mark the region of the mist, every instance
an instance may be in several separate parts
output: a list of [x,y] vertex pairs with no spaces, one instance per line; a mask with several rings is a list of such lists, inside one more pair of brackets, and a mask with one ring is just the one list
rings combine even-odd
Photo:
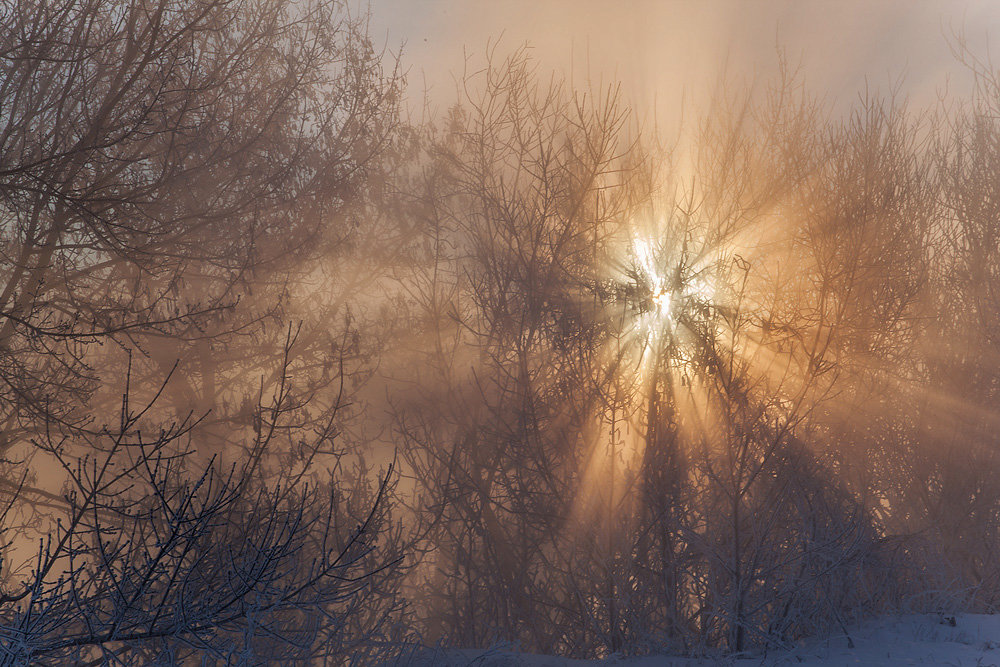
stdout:
[[[812,661],[807,645],[882,664],[885,624],[977,635],[976,660],[996,647],[1000,596],[1000,192],[1000,70],[990,57],[990,30],[1000,17],[994,3],[870,2],[817,3],[379,2],[364,6],[332,0],[43,0],[0,7],[0,664],[459,664],[543,660]],[[912,644],[895,655],[925,658]]]
[[794,68],[801,69],[821,98],[841,112],[849,108],[866,88],[897,89],[918,105],[934,104],[943,91],[968,93],[970,73],[954,59],[949,45],[957,34],[963,36],[974,53],[984,55],[999,19],[995,5],[986,1],[953,3],[889,1],[875,2],[802,3],[771,1],[750,3],[730,2],[699,3],[640,1],[625,4],[585,1],[462,3],[434,0],[414,4],[384,0],[376,5],[370,26],[374,38],[394,52],[404,52],[410,103],[418,112],[427,99],[439,109],[452,103],[467,57],[482,56],[491,42],[509,50],[526,43],[543,66],[571,78],[578,85],[588,80],[621,84],[624,95],[643,117],[674,130],[683,113],[703,109],[724,79],[730,85],[756,82],[761,86],[778,73],[780,51]]

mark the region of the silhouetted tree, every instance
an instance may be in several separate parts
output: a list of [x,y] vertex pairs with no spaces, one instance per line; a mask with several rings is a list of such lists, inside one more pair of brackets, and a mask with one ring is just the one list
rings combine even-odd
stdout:
[[[373,493],[367,468],[345,426],[350,398],[372,357],[345,305],[359,281],[310,285],[349,249],[378,234],[364,223],[382,189],[397,122],[399,72],[374,49],[365,31],[365,18],[338,1],[116,0],[13,2],[0,13],[0,449],[4,462],[3,652],[10,661],[178,662],[193,656],[234,661],[340,659],[384,646],[387,617],[400,609],[391,579],[366,576],[399,559],[399,530],[387,519],[386,481]],[[385,561],[371,560],[375,533],[385,539]],[[329,308],[306,303],[316,293],[333,294]],[[23,548],[40,536],[42,545],[33,556]]]

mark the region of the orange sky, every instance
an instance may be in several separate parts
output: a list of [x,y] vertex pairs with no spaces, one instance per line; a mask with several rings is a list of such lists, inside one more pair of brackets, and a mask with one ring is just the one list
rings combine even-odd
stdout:
[[426,85],[437,108],[454,100],[454,75],[462,70],[463,49],[475,58],[482,55],[488,38],[503,36],[501,51],[528,41],[544,65],[572,70],[578,77],[589,68],[593,79],[621,79],[627,99],[648,113],[655,106],[660,123],[676,121],[683,106],[690,110],[706,99],[724,71],[732,80],[767,79],[777,68],[776,43],[783,46],[792,60],[799,60],[813,91],[835,106],[847,108],[866,84],[884,90],[902,75],[904,91],[915,104],[931,103],[949,80],[953,91],[968,83],[962,69],[951,56],[946,35],[963,30],[976,51],[985,54],[988,34],[1000,35],[1000,2],[989,0],[869,0],[709,2],[557,0],[373,0],[372,34],[395,51],[405,41],[404,56],[409,72],[411,98],[417,97]]

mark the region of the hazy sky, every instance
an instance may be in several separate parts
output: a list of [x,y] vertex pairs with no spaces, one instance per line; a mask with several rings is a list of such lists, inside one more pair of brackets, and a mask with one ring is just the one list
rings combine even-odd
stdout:
[[963,31],[976,50],[985,55],[988,34],[1000,39],[1000,0],[883,0],[700,2],[640,0],[373,0],[373,34],[395,51],[402,41],[412,98],[427,86],[437,107],[454,100],[454,75],[461,72],[465,52],[479,65],[488,39],[502,36],[501,53],[528,41],[544,67],[571,68],[578,76],[589,69],[592,79],[620,79],[631,103],[649,111],[655,103],[660,120],[673,120],[685,99],[687,109],[705,99],[724,71],[732,81],[765,80],[777,70],[777,44],[784,48],[790,59],[800,63],[813,92],[823,95],[830,103],[842,107],[856,100],[867,80],[873,88],[885,89],[902,75],[905,92],[914,103],[932,102],[950,77],[952,90],[966,85],[967,78],[950,53],[946,35]]

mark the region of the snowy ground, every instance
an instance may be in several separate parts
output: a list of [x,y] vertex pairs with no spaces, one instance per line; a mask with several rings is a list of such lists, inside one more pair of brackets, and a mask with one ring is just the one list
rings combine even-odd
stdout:
[[592,665],[632,667],[698,667],[716,665],[735,667],[794,665],[798,667],[829,667],[889,665],[938,665],[950,667],[1000,667],[1000,615],[957,615],[954,628],[944,617],[925,615],[875,621],[851,630],[850,636],[855,648],[849,648],[848,638],[844,635],[822,640],[807,640],[793,650],[750,659],[717,661],[659,657],[586,661],[520,654],[512,650],[465,651],[427,656],[428,663],[445,666],[505,667],[519,665],[530,667],[580,667]]

